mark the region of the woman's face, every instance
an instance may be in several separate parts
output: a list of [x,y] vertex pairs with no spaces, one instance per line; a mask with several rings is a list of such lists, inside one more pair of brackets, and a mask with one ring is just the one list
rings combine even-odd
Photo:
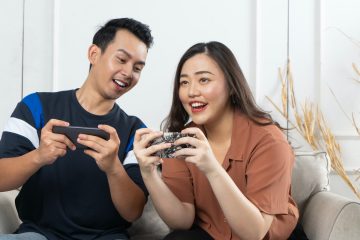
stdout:
[[185,110],[196,124],[201,125],[213,124],[219,121],[224,114],[231,110],[228,85],[225,78],[224,74],[216,62],[206,54],[196,54],[185,62],[181,70],[179,86],[179,97]]

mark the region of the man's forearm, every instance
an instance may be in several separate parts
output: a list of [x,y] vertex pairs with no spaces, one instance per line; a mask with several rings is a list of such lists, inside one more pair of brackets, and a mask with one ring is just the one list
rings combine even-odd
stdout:
[[21,186],[37,171],[41,168],[41,164],[37,161],[38,155],[35,149],[33,151],[18,157],[0,159],[0,192],[5,191],[12,190],[17,188]]
[[117,210],[123,218],[130,222],[135,220],[141,216],[146,200],[145,196],[141,188],[136,185],[130,178],[127,174],[122,165],[113,173],[107,175],[111,194],[112,200]]

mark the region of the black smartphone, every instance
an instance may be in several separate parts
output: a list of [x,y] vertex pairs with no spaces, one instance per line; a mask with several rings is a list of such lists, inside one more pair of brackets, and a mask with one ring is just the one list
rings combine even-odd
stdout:
[[111,135],[107,132],[98,128],[85,127],[73,126],[54,126],[52,130],[54,132],[52,133],[63,134],[66,136],[73,142],[77,149],[88,149],[88,147],[81,144],[77,142],[78,135],[80,134],[84,134],[96,136],[101,138],[105,140],[109,140]]

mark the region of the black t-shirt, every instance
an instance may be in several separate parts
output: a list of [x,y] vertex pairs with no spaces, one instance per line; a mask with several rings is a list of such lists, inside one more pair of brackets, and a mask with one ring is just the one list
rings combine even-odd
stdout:
[[[20,192],[16,199],[16,206],[22,223],[17,232],[26,232],[33,231],[41,233],[49,239],[94,239],[102,236],[102,239],[114,239],[117,233],[123,233],[130,224],[120,216],[112,202],[106,174],[99,169],[94,159],[83,153],[83,150],[78,149],[74,151],[68,150],[66,155],[57,159],[53,164],[44,166],[31,176],[22,187]],[[119,158],[130,178],[143,190],[146,197],[148,193],[141,177],[140,170],[132,150],[135,131],[145,126],[141,120],[133,116],[129,116],[116,104],[108,114],[100,116],[91,114],[81,107],[75,95],[76,90],[51,93],[33,93],[24,98],[17,106],[4,129],[0,143],[0,158],[20,156],[38,147],[42,127],[52,118],[67,121],[74,126],[95,127],[99,124],[106,124],[115,128],[121,141],[119,152]]]

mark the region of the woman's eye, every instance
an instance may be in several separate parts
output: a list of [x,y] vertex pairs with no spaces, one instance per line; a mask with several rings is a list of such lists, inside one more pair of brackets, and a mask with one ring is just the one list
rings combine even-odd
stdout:
[[206,83],[210,80],[207,78],[201,78],[200,81],[202,83]]
[[185,85],[189,82],[188,81],[182,80],[181,82],[180,80],[180,85]]

